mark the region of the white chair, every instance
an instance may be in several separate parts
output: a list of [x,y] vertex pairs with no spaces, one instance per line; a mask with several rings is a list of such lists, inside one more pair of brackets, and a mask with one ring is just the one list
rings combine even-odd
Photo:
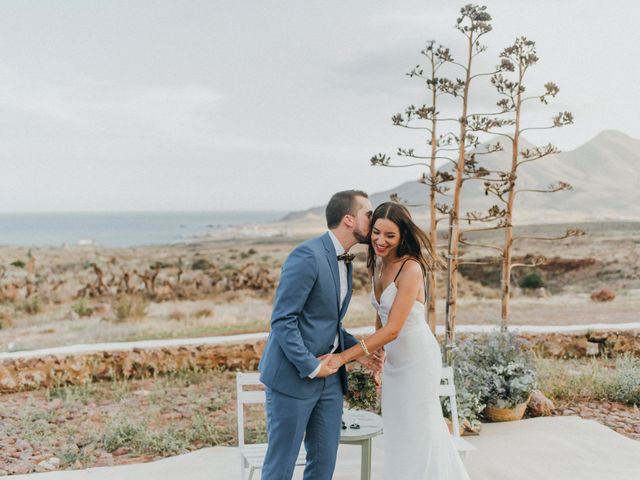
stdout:
[[[241,476],[242,480],[247,480],[246,469],[250,469],[248,479],[252,480],[255,470],[262,468],[267,450],[267,444],[244,444],[244,405],[253,404],[265,404],[266,398],[264,390],[245,390],[245,387],[252,386],[265,386],[260,382],[258,373],[242,373],[238,372],[236,377],[237,389],[237,408],[238,430],[238,442],[240,454],[241,466]],[[306,451],[302,445],[295,466],[304,466],[306,463]]]
[[441,381],[447,382],[440,385],[439,395],[442,397],[448,397],[450,401],[451,418],[453,431],[452,436],[453,442],[462,459],[465,460],[468,452],[476,449],[472,444],[461,437],[458,417],[454,378],[454,373],[452,367],[442,367]]
[[[244,405],[255,404],[265,404],[266,398],[264,390],[245,390],[245,387],[265,386],[260,382],[258,373],[244,373],[238,372],[236,376],[237,394],[238,442],[239,447],[241,464],[241,480],[247,480],[246,470],[249,469],[248,480],[253,480],[254,471],[262,468],[267,449],[267,444],[244,444]],[[462,459],[465,459],[468,452],[477,449],[460,436],[460,435],[452,367],[443,367],[441,381],[447,382],[440,385],[439,396],[449,397],[451,406],[453,430],[452,439],[456,448]],[[306,465],[306,450],[302,444],[295,466],[302,466]]]

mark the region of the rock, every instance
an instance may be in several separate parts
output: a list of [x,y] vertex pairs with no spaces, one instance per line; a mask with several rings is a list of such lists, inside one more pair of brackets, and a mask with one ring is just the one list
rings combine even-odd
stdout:
[[29,442],[23,439],[19,439],[15,442],[15,446],[17,449],[24,450],[31,449],[31,446]]
[[16,391],[18,388],[18,384],[14,375],[9,369],[0,366],[0,391]]
[[597,356],[600,352],[600,344],[589,341],[588,341],[586,345],[587,345],[586,351],[586,355],[593,356]]
[[47,460],[38,463],[36,467],[36,471],[39,472],[52,471],[58,469],[60,465],[60,459],[56,457],[52,457]]
[[572,340],[565,348],[562,358],[581,358],[585,356],[587,351],[587,347],[588,341],[586,337],[580,337]]
[[69,321],[78,321],[80,317],[79,316],[75,311],[71,310],[68,314],[67,318],[68,318]]
[[606,288],[592,293],[590,297],[592,301],[599,302],[606,302],[614,300],[616,296],[615,292]]
[[598,331],[594,332],[590,332],[587,336],[588,340],[591,342],[602,343],[606,342],[609,336],[609,332],[605,331]]
[[[152,376],[184,369],[208,369],[221,367],[231,370],[255,370],[263,350],[265,341],[255,343],[184,346],[100,352],[92,352],[62,355],[47,355],[38,358],[8,359],[0,360],[0,394],[64,385],[81,385],[92,381],[148,378]],[[524,333],[518,335],[534,352],[545,358],[581,358],[589,355],[629,353],[640,357],[640,331],[618,331],[583,333],[548,333],[544,334]],[[146,396],[141,388],[138,398]]]
[[30,450],[26,450],[19,453],[19,457],[17,457],[21,460],[31,460],[32,455],[32,451]]
[[533,390],[530,400],[528,404],[528,408],[530,415],[534,417],[547,416],[551,416],[555,407],[554,403],[549,399],[539,390]]
[[534,296],[537,298],[544,298],[548,296],[548,293],[545,287],[540,287],[534,290]]
[[9,466],[10,470],[9,471],[10,474],[24,474],[31,473],[33,469],[33,467],[30,463],[25,461],[21,461],[13,464]]

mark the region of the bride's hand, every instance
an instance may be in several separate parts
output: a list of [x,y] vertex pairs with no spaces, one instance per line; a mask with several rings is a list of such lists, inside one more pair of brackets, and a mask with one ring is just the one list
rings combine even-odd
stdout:
[[328,361],[327,366],[330,368],[337,370],[342,367],[345,363],[342,358],[343,357],[339,354],[329,354],[331,355],[326,355],[325,358],[328,357]]
[[382,369],[384,362],[384,352],[382,349],[375,352],[369,356],[359,358],[357,361],[370,370],[374,373],[379,373]]

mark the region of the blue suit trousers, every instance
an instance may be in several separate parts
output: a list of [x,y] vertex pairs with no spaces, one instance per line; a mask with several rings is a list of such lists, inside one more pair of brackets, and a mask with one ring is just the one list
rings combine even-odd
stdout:
[[301,399],[292,397],[267,387],[266,397],[268,448],[261,476],[261,480],[291,480],[303,438],[307,454],[303,480],[331,480],[334,471],[341,429],[341,421],[343,410],[343,393],[339,375],[332,375],[323,379],[317,379],[316,382],[323,382],[323,387],[318,394],[309,398]]

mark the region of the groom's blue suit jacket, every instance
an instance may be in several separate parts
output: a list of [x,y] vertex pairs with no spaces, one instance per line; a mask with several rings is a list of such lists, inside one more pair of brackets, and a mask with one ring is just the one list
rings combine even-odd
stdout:
[[[307,378],[319,364],[317,357],[330,352],[337,333],[339,337],[338,353],[358,343],[357,339],[343,329],[342,322],[352,294],[351,264],[348,268],[348,291],[341,309],[339,273],[335,249],[328,232],[323,235],[307,241],[296,247],[286,260],[283,266],[274,304],[271,321],[271,331],[259,365],[261,382],[274,390],[296,398],[308,398],[322,390],[324,380]],[[341,378],[343,393],[347,392],[347,371],[343,366],[338,373]]]

